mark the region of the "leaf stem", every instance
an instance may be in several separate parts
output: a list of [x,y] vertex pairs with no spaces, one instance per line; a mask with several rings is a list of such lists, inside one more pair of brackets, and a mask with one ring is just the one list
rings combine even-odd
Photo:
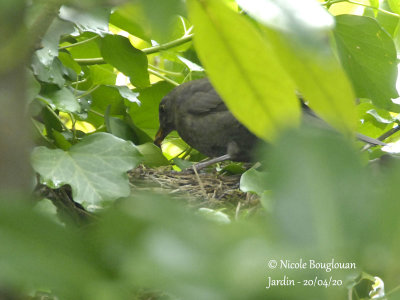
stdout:
[[327,6],[328,10],[333,4],[341,3],[344,2],[361,6],[373,9],[383,13],[386,14],[393,16],[397,18],[400,18],[400,15],[389,11],[387,10],[382,9],[378,7],[373,6],[356,1],[352,0],[329,0],[321,4],[324,6]]
[[[389,137],[393,135],[397,132],[400,131],[400,125],[397,125],[397,126],[389,130],[377,138],[377,140],[382,141],[383,141]],[[375,145],[368,144],[364,146],[361,151],[365,151],[369,149]]]
[[82,45],[83,44],[87,43],[96,39],[100,37],[97,35],[93,37],[76,43],[64,46],[59,47],[59,50],[67,49],[70,48]]
[[[165,50],[176,47],[180,45],[184,44],[192,40],[194,34],[184,35],[183,37],[165,44],[159,45],[153,47],[147,48],[140,50],[143,52],[147,55],[151,54]],[[75,59],[74,59],[78,64],[83,65],[87,65],[106,64],[105,60],[101,57],[99,58]]]
[[183,74],[178,72],[173,72],[163,69],[162,69],[150,64],[148,64],[150,68],[156,70],[154,71],[158,71],[172,76],[180,76]]
[[142,51],[146,54],[148,55],[151,54],[179,46],[186,43],[191,41],[194,35],[195,34],[188,34],[190,35],[186,35],[181,38],[178,39],[167,43],[152,47],[143,49]]
[[168,82],[176,86],[180,86],[178,85],[180,84],[171,79],[163,75],[158,72],[151,69],[148,69],[148,72]]

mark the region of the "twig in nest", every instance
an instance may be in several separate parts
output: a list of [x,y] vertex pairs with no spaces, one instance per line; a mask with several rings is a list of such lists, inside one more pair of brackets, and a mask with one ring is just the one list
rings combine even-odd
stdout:
[[208,196],[200,177],[198,174],[197,170],[195,166],[193,166],[193,169],[195,173],[197,179],[200,187],[206,199],[208,199]]

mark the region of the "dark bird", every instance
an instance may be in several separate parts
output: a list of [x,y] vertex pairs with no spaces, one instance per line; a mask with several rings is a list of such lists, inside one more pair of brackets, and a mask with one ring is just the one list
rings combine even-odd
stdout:
[[[260,140],[236,119],[228,109],[207,78],[187,82],[175,88],[167,95],[162,100],[159,106],[159,116],[160,126],[155,138],[154,143],[160,147],[163,140],[170,132],[176,130],[185,142],[203,154],[214,159],[196,165],[197,170],[211,164],[225,160],[248,162],[252,160],[252,156],[255,146]],[[303,104],[303,113],[308,117],[324,123],[313,111]],[[377,140],[362,135],[358,135],[359,140],[378,145],[386,145]]]

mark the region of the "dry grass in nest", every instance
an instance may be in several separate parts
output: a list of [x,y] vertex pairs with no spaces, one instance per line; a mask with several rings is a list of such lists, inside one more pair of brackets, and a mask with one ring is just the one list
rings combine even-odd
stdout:
[[226,209],[230,212],[238,213],[240,209],[256,209],[259,205],[259,200],[257,196],[249,193],[245,193],[239,190],[240,175],[226,175],[215,172],[211,172],[192,173],[171,171],[171,168],[148,168],[141,166],[133,170],[129,174],[133,194],[136,191],[149,191],[163,194],[167,193],[177,199],[185,201],[190,207],[195,208],[205,207],[215,209]]

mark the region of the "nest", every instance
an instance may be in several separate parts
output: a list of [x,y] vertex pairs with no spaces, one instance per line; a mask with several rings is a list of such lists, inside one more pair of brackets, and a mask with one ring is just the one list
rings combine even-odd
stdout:
[[235,211],[237,214],[240,209],[249,208],[256,208],[259,204],[259,200],[256,195],[242,192],[239,188],[240,180],[240,175],[226,175],[215,172],[194,173],[192,172],[179,172],[173,171],[169,168],[148,168],[141,166],[133,170],[129,174],[133,194],[136,191],[148,191],[165,194],[166,193],[177,199],[184,201],[191,207],[196,208],[205,207],[215,209],[226,209]]

